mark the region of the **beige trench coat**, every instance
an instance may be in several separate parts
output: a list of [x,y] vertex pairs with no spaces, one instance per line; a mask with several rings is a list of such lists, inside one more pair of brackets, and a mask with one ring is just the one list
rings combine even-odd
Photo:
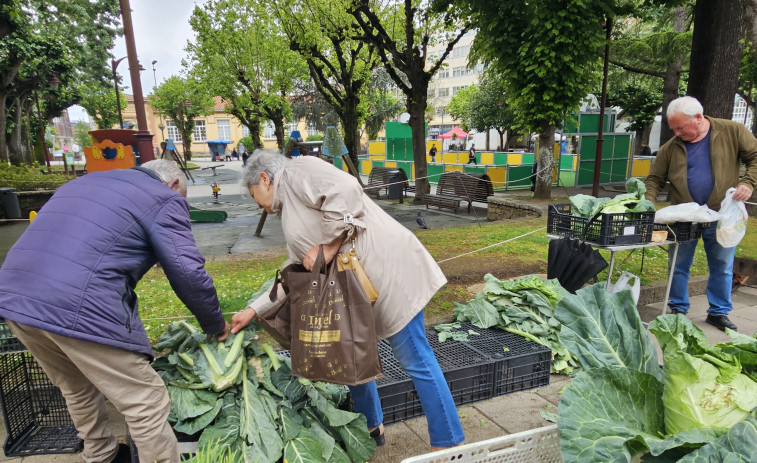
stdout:
[[[346,232],[350,235],[356,231],[356,249],[360,260],[368,276],[380,294],[373,308],[378,338],[385,338],[396,334],[420,312],[431,298],[447,281],[439,266],[413,233],[396,221],[364,193],[356,179],[347,173],[316,157],[302,156],[291,161],[274,177],[273,210],[280,214],[290,260],[284,266],[291,262],[301,262],[308,250],[316,245],[330,243]],[[340,253],[349,250],[351,243],[345,240]]]

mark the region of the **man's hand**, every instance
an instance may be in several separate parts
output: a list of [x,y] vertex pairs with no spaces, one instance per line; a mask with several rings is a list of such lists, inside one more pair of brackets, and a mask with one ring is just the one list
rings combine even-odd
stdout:
[[753,190],[745,185],[742,184],[737,186],[736,191],[733,196],[733,200],[738,201],[746,201],[750,199],[752,195]]
[[[219,334],[215,337],[218,342],[224,341],[228,336],[230,332],[230,326],[228,322],[225,322],[224,330]],[[210,340],[213,336],[208,334],[207,339]]]
[[233,315],[231,321],[231,332],[234,334],[238,333],[241,329],[245,328],[256,316],[256,311],[250,307],[242,311]]

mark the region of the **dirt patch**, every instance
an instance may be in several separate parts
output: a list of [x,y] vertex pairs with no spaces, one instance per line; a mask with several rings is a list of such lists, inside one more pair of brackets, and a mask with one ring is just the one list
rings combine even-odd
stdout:
[[489,273],[502,280],[539,272],[546,268],[546,262],[540,263],[532,263],[526,264],[516,260],[508,261],[473,255],[445,262],[439,265],[450,283],[461,285],[471,285],[483,282],[483,278],[485,274]]

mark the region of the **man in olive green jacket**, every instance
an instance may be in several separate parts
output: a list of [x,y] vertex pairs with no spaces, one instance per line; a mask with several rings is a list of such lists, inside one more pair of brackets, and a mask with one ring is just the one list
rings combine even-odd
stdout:
[[[704,116],[701,103],[693,97],[681,97],[671,102],[667,109],[667,121],[676,136],[661,147],[645,181],[647,199],[654,201],[662,188],[669,182],[669,199],[672,205],[691,202],[706,204],[710,209],[718,210],[727,190],[732,187],[737,189],[732,199],[743,202],[750,198],[757,182],[757,140],[744,125],[733,121]],[[710,273],[707,286],[709,306],[706,322],[722,330],[726,328],[738,329],[729,319],[728,314],[732,308],[731,298],[732,272],[735,247],[725,249],[716,241],[716,226],[705,229],[702,235]],[[686,314],[689,308],[688,289],[689,273],[698,239],[679,243],[679,250],[675,264],[669,304],[672,313]],[[746,164],[746,174],[739,179],[740,163]]]

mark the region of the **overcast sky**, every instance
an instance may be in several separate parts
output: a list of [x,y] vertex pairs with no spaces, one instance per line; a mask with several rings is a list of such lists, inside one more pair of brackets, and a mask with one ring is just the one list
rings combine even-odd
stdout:
[[[130,0],[135,41],[139,62],[146,69],[141,74],[142,91],[145,97],[151,92],[155,83],[152,61],[157,60],[154,72],[158,85],[172,75],[178,75],[181,69],[181,61],[185,56],[185,49],[187,41],[194,37],[188,20],[196,4],[203,4],[205,0]],[[119,64],[117,71],[122,80],[122,91],[129,94],[133,93],[127,59]],[[127,55],[125,39],[121,36],[116,38],[115,46],[111,53],[116,60]],[[82,108],[76,106],[69,109],[69,114],[72,120],[82,119],[86,113]]]

